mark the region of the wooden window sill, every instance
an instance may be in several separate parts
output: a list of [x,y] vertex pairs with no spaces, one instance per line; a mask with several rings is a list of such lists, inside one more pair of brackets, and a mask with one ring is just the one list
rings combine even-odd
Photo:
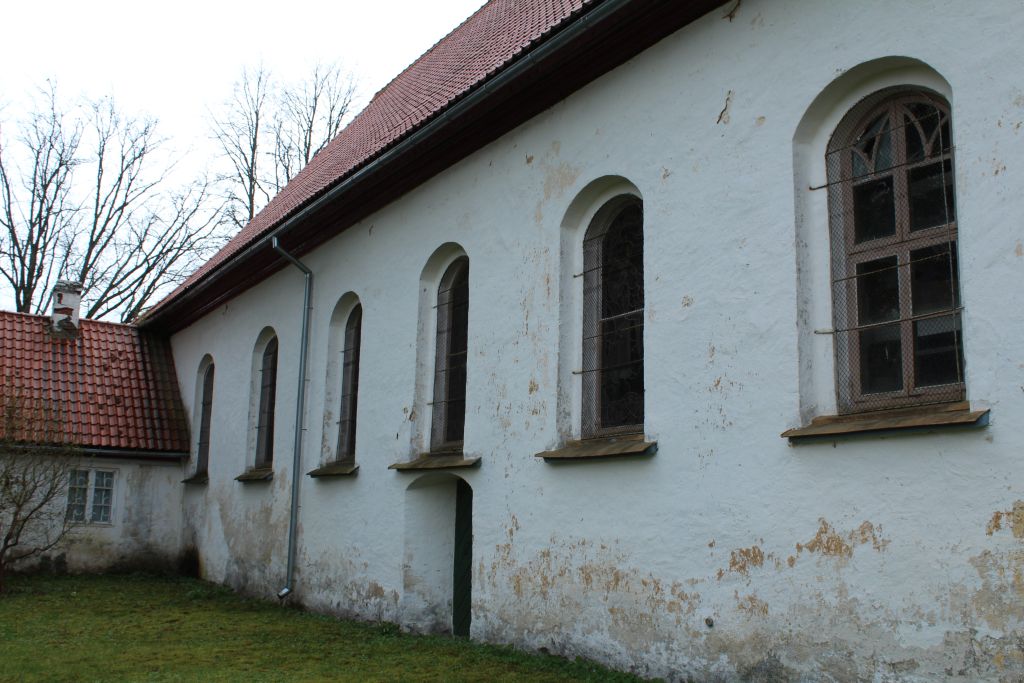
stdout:
[[270,481],[273,477],[273,471],[271,467],[261,467],[248,470],[235,478],[235,480],[243,483],[254,482],[261,482]]
[[781,436],[792,441],[840,437],[838,436],[937,428],[962,427],[982,427],[988,425],[989,409],[972,411],[968,402],[960,402],[848,415],[816,417],[809,425],[784,431]]
[[399,471],[416,471],[440,469],[451,469],[475,467],[479,465],[480,457],[466,458],[462,452],[453,452],[449,451],[441,453],[424,453],[414,460],[407,462],[401,462],[390,465],[388,469]]
[[203,485],[208,484],[209,478],[207,472],[198,472],[180,482],[183,484],[190,485]]
[[359,467],[354,461],[348,460],[344,461],[337,461],[328,463],[307,473],[307,476],[315,478],[322,478],[346,476],[353,476],[357,474]]
[[645,440],[642,434],[572,441],[567,442],[563,447],[538,453],[534,456],[549,462],[615,458],[653,456],[657,450],[657,443]]

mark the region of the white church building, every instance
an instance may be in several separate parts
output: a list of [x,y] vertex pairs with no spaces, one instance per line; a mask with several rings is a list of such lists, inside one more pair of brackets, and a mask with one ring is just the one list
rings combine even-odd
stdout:
[[593,659],[642,675],[677,680],[908,681],[1024,681],[1024,436],[1013,433],[1024,417],[1024,110],[1024,12],[1018,1],[492,0],[395,79],[230,244],[138,323],[138,333],[169,342],[190,443],[139,493],[124,476],[112,483],[123,508],[165,506],[158,541],[139,543],[140,551],[197,556],[200,576],[252,594],[295,601],[319,611]]

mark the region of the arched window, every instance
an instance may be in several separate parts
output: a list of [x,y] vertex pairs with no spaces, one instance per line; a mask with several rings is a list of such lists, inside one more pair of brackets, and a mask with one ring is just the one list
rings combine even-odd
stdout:
[[197,443],[196,476],[201,476],[207,474],[209,457],[214,378],[215,366],[211,361],[202,374],[202,387],[200,405],[199,434]]
[[263,351],[260,364],[259,397],[256,437],[256,468],[266,468],[272,466],[273,458],[274,427],[276,392],[276,381],[278,354],[278,341],[276,335],[268,341]]
[[849,112],[832,137],[827,157],[831,235],[832,289],[838,401],[841,412],[856,412],[964,399],[964,366],[958,272],[953,150],[949,105],[939,96],[927,91],[893,88],[869,96]]
[[362,308],[358,303],[350,314],[345,328],[341,388],[341,396],[337,456],[338,461],[352,461],[355,457],[355,450],[360,354]]
[[643,212],[641,202],[634,196],[622,195],[611,200],[598,211],[586,233],[583,245],[584,264],[582,403],[582,434],[584,438],[643,431],[644,403],[643,327],[644,322],[643,243]]
[[437,296],[437,324],[435,370],[431,440],[431,451],[455,450],[461,448],[464,435],[466,403],[466,374],[468,331],[469,283],[469,262],[467,257],[460,257],[451,264],[442,277]]

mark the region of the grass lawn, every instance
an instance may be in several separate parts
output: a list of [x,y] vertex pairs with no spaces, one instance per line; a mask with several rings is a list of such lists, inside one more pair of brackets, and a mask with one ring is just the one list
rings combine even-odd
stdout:
[[554,657],[529,655],[509,648],[476,644],[461,639],[404,635],[393,625],[349,622],[240,597],[223,588],[195,580],[131,576],[17,577],[10,580],[9,593],[0,597],[0,681],[320,681],[635,681],[639,680],[580,660],[573,662]]

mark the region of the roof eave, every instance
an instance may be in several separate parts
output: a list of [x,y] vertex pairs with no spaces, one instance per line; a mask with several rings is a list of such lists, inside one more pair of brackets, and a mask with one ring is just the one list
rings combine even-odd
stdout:
[[[139,321],[140,326],[170,334],[184,328],[286,265],[270,246],[271,238],[277,236],[288,251],[299,256],[338,234],[366,216],[392,202],[410,190],[619,65],[728,0],[602,0],[543,37],[523,53],[388,148],[305,203],[271,229],[198,281]],[[515,98],[516,107],[499,106]]]

